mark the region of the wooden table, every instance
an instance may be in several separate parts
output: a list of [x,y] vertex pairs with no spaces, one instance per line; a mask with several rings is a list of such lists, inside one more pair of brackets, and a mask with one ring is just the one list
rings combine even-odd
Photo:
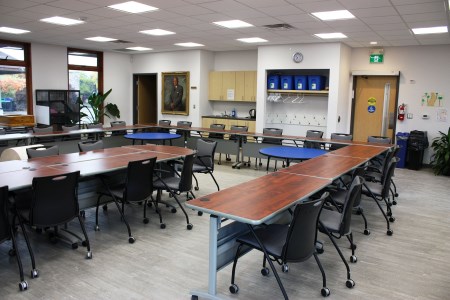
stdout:
[[166,133],[152,132],[142,132],[144,133],[140,133],[128,134],[124,135],[124,138],[133,140],[132,141],[134,146],[136,140],[140,140],[142,145],[144,140],[151,141],[163,141],[163,145],[164,144],[166,139],[170,141],[170,145],[172,145],[172,139],[177,139],[181,137],[181,135],[179,134]]

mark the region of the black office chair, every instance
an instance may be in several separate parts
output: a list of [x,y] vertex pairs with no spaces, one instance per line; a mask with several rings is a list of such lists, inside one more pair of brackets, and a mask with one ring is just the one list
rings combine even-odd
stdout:
[[[387,235],[391,236],[393,234],[393,230],[390,227],[390,222],[396,221],[392,214],[391,206],[388,204],[390,192],[391,179],[395,169],[397,163],[399,159],[397,157],[393,157],[389,163],[386,174],[383,178],[383,182],[370,182],[366,181],[363,186],[362,193],[367,196],[371,197],[375,202],[379,208],[383,215],[386,221],[387,225]],[[386,213],[381,206],[379,202],[385,201],[387,209]]]
[[[92,259],[89,240],[85,228],[84,223],[80,215],[78,200],[78,182],[80,171],[74,172],[51,176],[39,177],[33,178],[32,185],[32,193],[23,193],[15,195],[15,210],[20,223],[41,228],[53,227],[54,231],[50,236],[51,241],[56,241],[58,237],[64,239],[65,237],[59,234],[59,230],[58,226],[66,224],[77,217],[85,238],[82,244],[87,247],[86,259]],[[76,249],[78,245],[72,243],[72,248]]]
[[380,136],[369,136],[368,138],[368,142],[373,143],[387,144],[391,144],[392,141],[390,137]]
[[[88,139],[93,139],[97,140],[104,136],[103,132],[100,132],[96,133],[89,133],[88,135]],[[98,129],[102,130],[103,128],[103,124],[101,123],[97,123],[99,124],[86,124],[86,128],[89,129]]]
[[[242,147],[242,143],[243,143],[247,142],[247,137],[244,137],[240,139],[236,134],[230,134],[229,136],[229,140],[237,142],[239,142],[239,149]],[[236,125],[231,125],[230,130],[233,131],[244,132],[248,132],[248,126]],[[240,169],[241,163],[239,160],[239,151],[238,152],[235,163],[233,163],[232,168],[235,168]],[[231,158],[228,154],[226,158],[227,161],[231,161]]]
[[303,202],[296,205],[293,213],[292,220],[289,225],[272,224],[256,229],[249,225],[251,232],[238,237],[235,242],[239,243],[233,263],[230,292],[234,294],[238,292],[239,288],[235,283],[235,274],[237,262],[242,253],[248,250],[248,247],[258,250],[264,253],[263,266],[260,273],[264,276],[269,275],[269,270],[265,265],[267,260],[276,278],[285,299],[289,298],[274,267],[272,261],[275,261],[282,266],[282,272],[289,272],[288,262],[302,262],[307,260],[313,255],[322,274],[323,286],[321,292],[322,296],[329,296],[330,292],[326,285],[326,276],[316,252],[315,246],[317,238],[317,231],[318,217],[325,199],[329,193],[324,193],[320,199],[312,200]]
[[[180,146],[186,147],[187,137],[188,139],[191,135],[191,132],[188,130],[177,129],[176,132],[176,134],[180,134],[183,138],[184,139],[175,140],[174,142]],[[178,121],[176,126],[182,128],[190,128],[192,124],[192,122],[188,121]],[[182,141],[182,145],[177,143],[179,140]]]
[[[352,252],[350,259],[351,263],[357,263],[357,258],[355,252],[356,246],[353,242],[353,237],[351,229],[351,222],[352,210],[354,206],[354,202],[361,197],[361,190],[364,179],[358,176],[353,181],[351,186],[348,192],[341,212],[328,209],[323,209],[320,214],[319,219],[319,231],[327,234],[345,265],[347,272],[347,278],[346,285],[349,289],[355,287],[355,283],[351,278],[349,266],[334,238],[340,238],[344,236],[349,240]],[[318,251],[323,253],[323,249],[319,248]]]
[[[124,215],[125,203],[135,204],[144,202],[144,212],[143,223],[147,224],[149,221],[146,214],[147,202],[152,197],[153,187],[152,183],[153,179],[154,168],[156,161],[156,157],[154,158],[136,161],[132,161],[128,163],[126,179],[124,183],[110,187],[106,182],[105,178],[101,177],[100,178],[104,184],[105,190],[99,191],[96,209],[96,223],[95,230],[99,231],[98,218],[98,213],[101,197],[106,196],[111,197],[116,205],[127,228],[129,237],[128,239],[129,243],[134,243],[136,239],[132,236],[130,227]],[[123,203],[121,208],[119,203]]]
[[[111,122],[110,123],[111,127],[124,127],[126,126],[126,122],[124,121],[113,121]],[[114,136],[123,135],[127,134],[127,131],[125,130],[122,130],[118,131],[112,131],[112,135]]]
[[[67,132],[76,130],[80,130],[79,125],[67,126],[62,125],[64,126],[61,127],[63,132]],[[79,140],[81,139],[81,135],[66,135],[68,136],[63,136],[62,140],[64,141],[71,140]]]
[[[0,147],[7,147],[8,145],[8,141],[0,141]],[[6,135],[6,129],[2,128],[0,128],[0,136],[2,135]]]
[[99,141],[93,140],[85,140],[87,141],[82,141],[78,143],[78,147],[80,152],[84,152],[96,150],[104,149],[104,145],[103,140],[97,140]]
[[29,159],[48,156],[59,155],[59,147],[58,145],[55,145],[51,146],[40,146],[33,148],[27,148],[26,151]]
[[[163,126],[170,126],[171,124],[171,120],[159,120],[158,125]],[[168,128],[158,128],[157,132],[164,133],[170,133],[170,129]]]
[[219,192],[220,190],[219,186],[213,174],[214,168],[214,159],[215,151],[217,146],[217,142],[212,140],[198,139],[197,142],[196,149],[197,151],[193,166],[193,176],[195,180],[196,184],[194,188],[195,190],[199,190],[198,181],[194,173],[210,174],[216,185]]
[[[45,127],[33,127],[33,132],[37,134],[46,134],[53,133],[53,126],[47,126]],[[54,142],[56,138],[52,137],[40,137],[34,136],[33,139],[32,143],[34,144],[41,143]]]
[[[213,139],[224,139],[224,134],[222,133],[217,133],[211,132],[208,134],[208,138]],[[225,124],[219,124],[215,123],[217,124],[212,124],[210,125],[210,129],[217,130],[225,130]],[[218,164],[221,165],[221,153],[219,153],[219,159]]]
[[[282,136],[283,130],[284,129],[274,128],[263,128],[263,134],[268,134],[276,136]],[[280,138],[271,138],[265,137],[261,139],[261,143],[275,145],[282,145],[282,139]],[[277,170],[277,163],[278,159],[274,158],[275,162],[275,165],[274,170]],[[285,164],[283,159],[283,161],[283,168]]]
[[[322,144],[324,143],[308,141],[304,141],[303,146],[305,148],[309,148],[322,149]],[[322,138],[323,136],[323,131],[313,130],[307,130],[306,135],[306,137]]]
[[[170,176],[162,177],[157,170],[154,174],[158,177],[153,183],[153,188],[157,191],[157,195],[155,205],[157,212],[159,211],[158,206],[159,203],[165,203],[161,201],[161,192],[164,190],[170,193],[174,198],[183,212],[186,218],[187,224],[187,229],[190,230],[194,227],[189,221],[189,218],[184,208],[180,202],[177,196],[183,193],[191,194],[194,199],[196,197],[192,192],[192,176],[193,164],[195,159],[195,155],[191,154],[186,156],[183,161],[183,166],[180,174],[173,168],[174,175]],[[160,226],[163,230],[166,227],[162,220],[161,213],[160,216]],[[172,205],[172,212],[176,212],[176,210]]]
[[[24,277],[23,268],[20,255],[20,251],[18,251],[16,239],[13,227],[13,224],[11,224],[10,219],[8,200],[8,186],[0,187],[0,243],[4,243],[7,239],[12,241],[12,248],[9,252],[10,257],[15,255],[18,265],[20,278],[19,287],[20,291],[28,290],[28,284]],[[32,264],[31,278],[35,278],[39,276],[38,270],[36,269],[35,264],[34,256],[28,240],[27,234],[21,223],[22,231],[26,241]]]
[[[334,140],[346,140],[351,141],[353,140],[353,136],[351,134],[341,133],[332,133],[331,135],[331,139]],[[339,149],[344,147],[348,145],[342,144],[332,144],[329,146],[329,150],[331,151]]]

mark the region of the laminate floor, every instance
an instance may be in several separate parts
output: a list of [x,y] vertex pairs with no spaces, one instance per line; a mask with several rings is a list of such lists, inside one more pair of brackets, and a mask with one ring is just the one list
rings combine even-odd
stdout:
[[[95,209],[86,210],[86,223],[93,253],[93,260],[86,260],[84,246],[74,250],[62,243],[51,244],[45,235],[29,231],[40,275],[36,280],[29,277],[31,265],[21,233],[18,238],[29,290],[22,292],[18,290],[19,277],[15,259],[8,256],[9,241],[0,245],[0,299],[190,299],[189,290],[207,288],[208,253],[208,215],[198,216],[193,210],[188,212],[194,227],[192,231],[187,230],[184,216],[180,211],[174,214],[163,207],[163,216],[168,228],[160,230],[157,215],[151,210],[149,224],[142,224],[142,206],[135,206],[125,209],[136,243],[128,244],[126,230],[115,207],[110,204],[108,211],[100,213],[101,231],[94,231]],[[352,226],[357,249],[358,262],[350,265],[356,286],[350,290],[345,285],[346,277],[345,268],[328,238],[320,233],[319,238],[324,241],[325,252],[319,255],[327,275],[327,285],[331,291],[331,299],[450,299],[450,239],[445,236],[450,227],[450,177],[435,177],[429,169],[418,171],[397,169],[395,179],[399,192],[398,205],[393,207],[396,220],[392,225],[394,236],[386,236],[386,224],[374,202],[365,197],[363,203],[371,232],[369,236],[363,235],[363,222],[361,216],[353,215]],[[218,272],[218,293],[226,299],[283,299],[273,274],[266,277],[260,275],[262,256],[259,252],[253,251],[240,259],[237,269],[237,283],[241,289],[235,296],[229,293],[231,265]],[[313,259],[303,263],[290,264],[289,274],[279,272],[290,299],[320,299],[321,274]],[[222,189],[265,174],[265,170],[256,171],[251,168],[233,169],[227,163],[216,167],[215,174]],[[217,190],[209,175],[199,175],[201,189],[195,194],[204,195]],[[338,240],[347,259],[351,255],[346,239]],[[71,222],[70,229],[78,230],[78,222]]]

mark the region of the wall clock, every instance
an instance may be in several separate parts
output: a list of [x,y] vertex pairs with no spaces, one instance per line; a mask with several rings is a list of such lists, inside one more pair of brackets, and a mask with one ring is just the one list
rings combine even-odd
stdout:
[[299,52],[297,52],[293,54],[292,58],[294,62],[298,63],[302,62],[303,58],[303,54]]

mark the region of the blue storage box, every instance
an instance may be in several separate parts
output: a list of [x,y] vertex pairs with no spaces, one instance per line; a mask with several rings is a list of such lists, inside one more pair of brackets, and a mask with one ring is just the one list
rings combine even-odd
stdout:
[[276,89],[274,90],[280,89],[279,84],[280,84],[279,80],[279,76],[277,75],[269,75],[268,78],[267,89]]
[[295,90],[307,90],[308,88],[307,76],[294,76],[294,82]]
[[309,90],[323,90],[325,86],[325,79],[323,76],[317,75],[309,75],[308,78],[308,82]]
[[284,76],[280,76],[281,85],[281,89],[284,90],[293,90],[293,76],[289,75],[282,75]]

